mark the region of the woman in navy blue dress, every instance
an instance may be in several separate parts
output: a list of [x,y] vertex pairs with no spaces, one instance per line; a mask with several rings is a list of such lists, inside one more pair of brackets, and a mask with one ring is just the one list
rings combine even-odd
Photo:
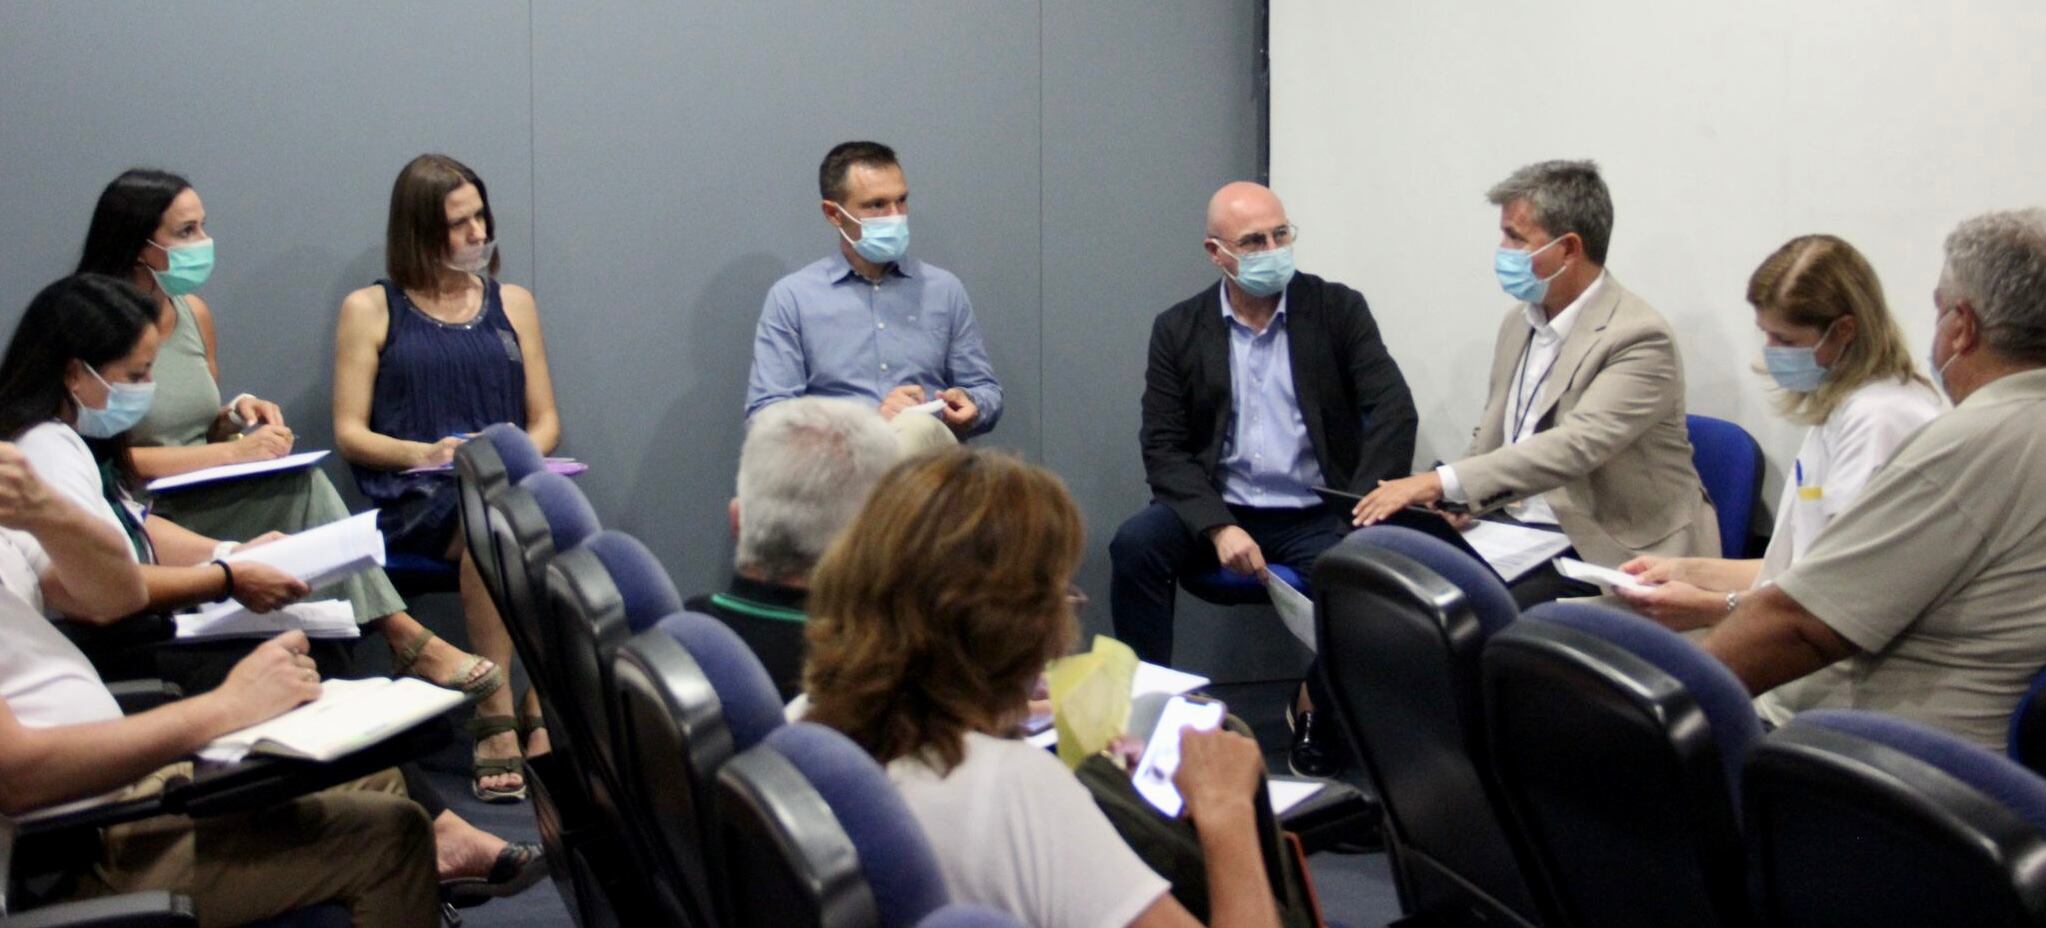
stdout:
[[[334,395],[335,437],[340,453],[352,464],[360,490],[380,507],[379,521],[390,549],[459,563],[461,596],[473,649],[501,667],[511,666],[511,643],[459,536],[458,498],[454,477],[448,473],[408,474],[408,470],[447,464],[461,441],[487,426],[506,421],[523,427],[543,454],[552,452],[560,440],[560,427],[533,296],[527,289],[495,280],[499,262],[486,186],[472,169],[445,155],[427,154],[410,161],[393,186],[387,232],[387,278],[350,294],[342,303],[337,333]],[[474,792],[485,801],[517,801],[526,795],[521,750],[509,686],[482,700],[477,711]],[[529,728],[540,717],[536,700],[530,691],[520,714]],[[544,753],[544,733],[529,735],[526,753]]]

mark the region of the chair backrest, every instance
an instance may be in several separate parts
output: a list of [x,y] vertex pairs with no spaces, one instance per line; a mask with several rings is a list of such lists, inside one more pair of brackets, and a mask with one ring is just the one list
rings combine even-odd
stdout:
[[941,871],[919,825],[878,764],[853,742],[833,730],[808,723],[795,723],[775,729],[760,744],[732,759],[719,774],[720,852],[728,871],[730,925],[799,928],[911,928],[947,902]]
[[1946,733],[1899,718],[1852,710],[1816,710],[1803,713],[1756,745],[1744,772],[1743,798],[1757,906],[1766,925],[1871,928],[1911,925],[2017,926],[2046,924],[2046,782],[2007,758]]
[[543,458],[528,436],[516,426],[505,422],[484,428],[476,440],[464,443],[456,449],[453,463],[458,482],[459,512],[465,542],[488,591],[501,610],[501,567],[496,550],[490,543],[491,537],[486,508],[503,490],[544,467]]
[[1457,923],[1532,925],[1536,908],[1516,860],[1514,843],[1484,762],[1479,659],[1484,640],[1517,614],[1511,597],[1490,570],[1444,542],[1408,528],[1377,526],[1356,532],[1322,556],[1314,569],[1321,665],[1337,717],[1355,744],[1382,801],[1403,907],[1412,915]]
[[485,507],[494,555],[501,561],[499,611],[510,637],[544,703],[560,685],[553,655],[559,652],[558,630],[545,595],[545,568],[557,552],[570,550],[602,529],[594,511],[577,487],[565,477],[539,470],[502,492]]
[[707,925],[720,923],[714,890],[723,875],[715,856],[704,851],[716,841],[715,775],[736,752],[751,748],[784,721],[774,683],[737,634],[718,621],[699,614],[680,611],[630,639],[618,652],[614,665],[616,753],[630,811],[625,820],[633,830],[667,923]]
[[611,671],[618,648],[635,632],[680,609],[681,600],[657,558],[632,535],[605,529],[573,549],[556,555],[546,568],[548,598],[559,635],[558,650],[552,657],[560,673],[562,691],[555,696],[555,706],[568,720],[574,735],[588,745],[599,774],[616,793],[618,767],[611,750],[614,740],[610,710]]
[[1763,482],[1764,459],[1760,446],[1746,430],[1732,422],[1707,416],[1686,415],[1689,437],[1692,446],[1694,466],[1717,513],[1723,557],[1737,559],[1746,557],[1751,521]]
[[1738,824],[1738,772],[1761,729],[1747,692],[1725,666],[1677,634],[1638,616],[1594,605],[1551,603],[1539,606],[1487,643],[1482,662],[1491,763],[1510,814],[1514,816],[1545,923],[1578,926],[1741,926],[1754,924]]
[[2046,706],[2041,706],[2041,694],[2046,691],[2046,669],[2035,676],[2013,713],[2008,736],[2007,753],[2010,758],[2035,773],[2046,775]]
[[917,928],[1027,928],[1021,920],[1003,911],[980,905],[963,903],[955,903],[938,910],[918,923]]

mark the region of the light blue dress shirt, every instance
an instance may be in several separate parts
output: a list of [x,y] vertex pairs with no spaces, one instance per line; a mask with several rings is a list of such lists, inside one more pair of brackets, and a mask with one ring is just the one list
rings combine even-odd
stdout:
[[940,390],[957,386],[969,395],[980,413],[970,432],[977,434],[992,430],[1002,413],[1002,389],[994,374],[963,285],[954,274],[909,257],[890,265],[879,282],[870,282],[858,274],[842,254],[835,253],[781,278],[768,292],[758,323],[746,405],[747,417],[772,403],[807,395],[862,399],[878,406],[888,392],[903,384],[919,384],[931,399]]
[[1273,317],[1262,333],[1255,332],[1233,314],[1226,285],[1222,287],[1221,308],[1230,336],[1232,420],[1220,462],[1226,503],[1259,508],[1306,508],[1322,504],[1312,489],[1324,482],[1300,408],[1291,367],[1286,302],[1283,292]]

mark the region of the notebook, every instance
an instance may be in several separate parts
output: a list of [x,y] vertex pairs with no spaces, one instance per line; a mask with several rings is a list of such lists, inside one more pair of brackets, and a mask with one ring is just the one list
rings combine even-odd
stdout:
[[197,752],[202,760],[219,763],[236,763],[253,754],[326,762],[367,747],[461,705],[466,699],[459,691],[442,688],[414,677],[323,681],[321,697],[273,719],[218,738]]
[[145,486],[151,493],[161,493],[198,485],[311,467],[329,454],[327,449],[297,453],[270,460],[218,466],[153,480]]

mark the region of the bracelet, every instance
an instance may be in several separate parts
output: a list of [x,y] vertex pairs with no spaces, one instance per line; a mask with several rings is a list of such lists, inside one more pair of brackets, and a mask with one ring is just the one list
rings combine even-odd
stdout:
[[232,596],[235,586],[234,575],[230,566],[224,559],[216,559],[210,562],[219,567],[223,572],[226,583],[226,589],[224,593],[224,598]]
[[1739,599],[1739,594],[1735,591],[1729,591],[1726,595],[1726,613],[1729,614],[1733,613],[1738,605]]

